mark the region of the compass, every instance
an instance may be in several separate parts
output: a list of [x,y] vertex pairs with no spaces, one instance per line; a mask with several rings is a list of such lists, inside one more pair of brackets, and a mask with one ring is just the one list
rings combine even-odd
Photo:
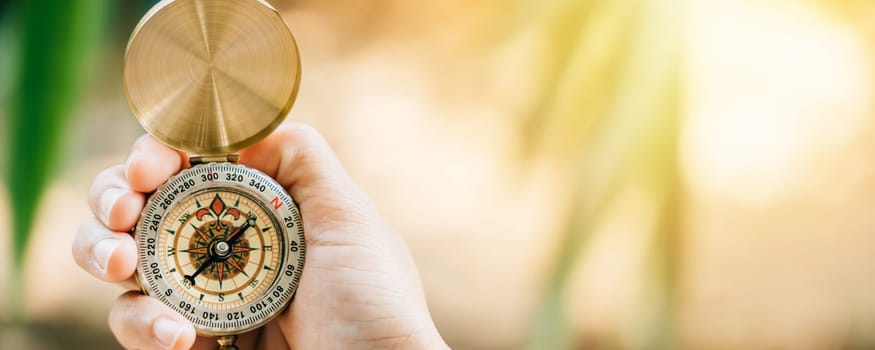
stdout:
[[280,124],[295,100],[300,80],[300,63],[297,46],[285,22],[272,6],[261,0],[163,0],[151,9],[135,28],[127,47],[124,74],[126,91],[133,113],[142,126],[159,141],[188,154],[191,166],[172,177],[149,197],[134,232],[138,248],[137,280],[143,292],[157,299],[192,322],[199,334],[217,337],[221,349],[235,349],[236,335],[258,328],[274,318],[288,306],[296,291],[305,260],[305,239],[300,212],[292,197],[273,179],[260,171],[238,164],[239,156],[234,153],[264,138]]

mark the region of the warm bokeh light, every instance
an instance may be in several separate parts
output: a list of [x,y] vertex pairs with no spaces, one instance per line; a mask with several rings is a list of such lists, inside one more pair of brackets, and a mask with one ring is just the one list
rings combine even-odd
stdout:
[[[495,1],[282,1],[275,1],[300,45],[303,68],[300,95],[287,121],[311,123],[325,135],[355,179],[410,245],[421,273],[433,317],[450,346],[457,349],[834,349],[875,347],[875,198],[875,5],[860,1],[770,0]],[[23,271],[23,319],[0,314],[0,348],[60,349],[116,347],[105,321],[109,307],[122,288],[93,280],[72,261],[69,248],[78,223],[90,214],[84,199],[93,176],[103,168],[123,161],[131,144],[143,132],[130,113],[121,84],[122,55],[129,31],[151,2],[143,0],[106,5],[103,34],[88,54],[94,59],[59,142],[63,146],[51,164],[52,174],[38,207]],[[12,107],[20,69],[20,3],[0,3],[0,141],[14,131]],[[0,189],[0,252],[0,310],[14,310],[11,281],[13,190]],[[31,151],[0,144],[0,168],[7,174],[31,164],[11,163]]]

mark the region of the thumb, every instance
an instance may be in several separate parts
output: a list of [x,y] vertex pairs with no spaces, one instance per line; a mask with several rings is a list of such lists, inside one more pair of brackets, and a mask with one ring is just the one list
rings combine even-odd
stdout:
[[297,203],[301,211],[308,240],[320,241],[322,233],[346,229],[353,225],[370,224],[377,216],[375,210],[365,194],[355,185],[330,147],[321,135],[312,127],[302,124],[281,125],[277,130],[260,142],[240,152],[240,163],[258,169],[277,180],[289,193]]

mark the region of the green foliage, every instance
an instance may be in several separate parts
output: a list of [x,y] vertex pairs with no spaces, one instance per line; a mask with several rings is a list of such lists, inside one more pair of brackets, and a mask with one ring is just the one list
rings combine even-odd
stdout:
[[32,225],[41,196],[56,170],[61,140],[81,94],[90,65],[94,60],[94,53],[102,31],[108,0],[27,0],[15,5],[18,40],[14,67],[6,136],[9,153],[6,181],[12,206],[13,234],[12,241],[13,269],[17,274],[23,263]]

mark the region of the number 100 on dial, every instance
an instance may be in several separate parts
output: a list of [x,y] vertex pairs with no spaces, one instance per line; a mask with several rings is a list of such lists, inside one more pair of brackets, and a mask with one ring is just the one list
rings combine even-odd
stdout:
[[300,213],[296,205],[276,181],[256,170],[231,163],[209,163],[192,167],[173,177],[149,199],[136,230],[140,254],[140,270],[137,276],[142,289],[208,332],[216,335],[233,334],[262,325],[278,314],[293,296],[304,264],[305,242]]

